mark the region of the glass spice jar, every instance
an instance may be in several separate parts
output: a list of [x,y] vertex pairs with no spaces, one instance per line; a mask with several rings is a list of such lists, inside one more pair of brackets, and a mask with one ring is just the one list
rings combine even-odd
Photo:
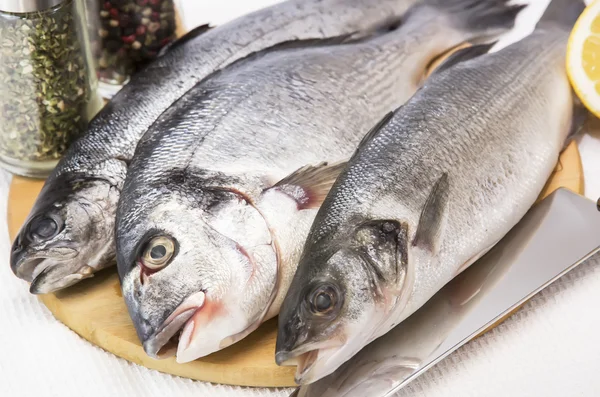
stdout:
[[100,85],[100,92],[106,98],[110,98],[128,81],[131,74],[150,61],[156,58],[162,48],[175,39],[176,27],[175,6],[173,0],[88,0],[89,14],[96,13],[96,19],[90,16],[90,24],[95,28],[92,34],[92,41]]
[[88,122],[102,106],[102,102],[96,91],[97,82],[86,29],[83,0],[0,0],[0,165],[14,173],[26,176],[41,177],[47,176],[71,143],[85,130]]

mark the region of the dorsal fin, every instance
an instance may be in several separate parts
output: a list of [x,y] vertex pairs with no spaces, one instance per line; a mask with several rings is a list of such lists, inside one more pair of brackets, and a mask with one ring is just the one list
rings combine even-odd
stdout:
[[319,47],[324,47],[352,43],[365,39],[360,36],[358,39],[355,32],[347,34],[325,38],[299,39],[281,42],[260,50],[251,53],[233,62],[223,69],[228,69],[237,66],[246,62],[260,58],[268,54],[281,51],[296,49]]
[[251,53],[231,63],[226,68],[232,67],[254,59],[259,58],[270,53],[292,49],[323,47],[346,44],[353,44],[366,42],[378,36],[386,34],[393,30],[397,29],[402,24],[402,20],[398,18],[385,19],[380,23],[368,29],[362,30],[358,30],[345,34],[341,34],[336,36],[317,38],[311,38],[290,40],[284,41]]
[[371,140],[378,132],[388,124],[393,117],[396,111],[390,111],[373,127],[367,132],[367,134],[363,137],[358,146],[357,151],[365,144]]
[[212,28],[210,25],[206,24],[197,27],[191,30],[184,35],[168,44],[161,49],[158,55],[159,57],[164,55],[168,51],[181,45],[201,35]]
[[436,68],[430,74],[430,76],[438,74],[458,64],[478,57],[482,55],[487,54],[492,47],[497,43],[495,42],[491,43],[487,43],[475,45],[459,49],[449,56]]

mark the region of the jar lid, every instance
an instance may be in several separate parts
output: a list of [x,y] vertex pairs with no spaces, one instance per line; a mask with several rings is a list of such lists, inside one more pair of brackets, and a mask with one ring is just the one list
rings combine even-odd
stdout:
[[42,11],[47,9],[58,5],[64,2],[66,0],[0,0],[0,12],[23,13]]

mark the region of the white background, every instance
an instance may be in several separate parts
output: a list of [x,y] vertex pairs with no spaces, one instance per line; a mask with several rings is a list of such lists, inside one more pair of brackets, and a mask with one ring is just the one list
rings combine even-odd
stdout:
[[[563,278],[536,297],[523,309],[495,330],[467,345],[436,366],[402,392],[401,396],[436,397],[572,396],[600,396],[600,342],[598,336],[600,325],[600,257],[597,256]],[[8,265],[9,239],[5,225],[0,230],[0,249],[5,265],[0,267],[0,396],[167,396],[288,396],[289,390],[237,388],[203,383],[166,375],[131,364],[89,344],[54,319],[47,309],[28,293],[24,283],[13,277]],[[273,0],[182,0],[184,18],[188,28],[203,23],[219,24],[245,12],[273,3]],[[580,144],[586,176],[586,195],[593,199],[600,197],[600,137],[585,136]],[[4,218],[10,175],[0,171],[0,217]],[[521,32],[525,32],[547,2],[540,0],[539,6],[521,19]]]

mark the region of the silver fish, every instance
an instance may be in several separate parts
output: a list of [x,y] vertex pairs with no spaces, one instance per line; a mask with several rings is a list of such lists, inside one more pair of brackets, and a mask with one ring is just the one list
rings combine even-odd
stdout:
[[570,271],[600,250],[600,216],[593,202],[566,189],[560,189],[533,207],[517,225],[487,254],[441,289],[420,309],[388,333],[374,341],[330,375],[314,383],[302,386],[291,396],[298,397],[358,397],[411,396],[408,389],[395,393],[461,346],[497,324],[498,319],[510,314],[533,295]]
[[31,293],[48,293],[71,285],[105,267],[113,265],[115,260],[114,223],[117,204],[131,158],[140,138],[160,115],[186,92],[211,73],[254,52],[288,40],[331,37],[371,29],[386,20],[400,16],[416,0],[291,0],[253,13],[211,30],[204,26],[198,28],[171,46],[162,57],[134,76],[90,124],[87,133],[73,145],[48,179],[28,218],[14,242],[11,255],[11,268],[17,276],[32,283],[30,289]]
[[[186,362],[211,353],[243,338],[265,320],[276,315],[295,269],[302,245],[318,207],[341,168],[337,164],[349,158],[368,126],[413,95],[431,59],[464,41],[512,25],[516,9],[494,1],[471,8],[473,1],[458,0],[438,8],[422,4],[410,11],[400,27],[357,43],[336,45],[296,43],[302,48],[268,50],[221,71],[187,94],[158,121],[139,143],[119,204],[117,220],[117,260],[124,298],[146,352],[156,358],[173,352],[178,332],[182,331],[178,344],[177,361]],[[480,24],[482,16],[489,17],[491,24]]]
[[298,364],[296,379],[300,384],[311,383],[331,373],[371,341],[384,334],[419,308],[443,286],[497,243],[521,218],[535,201],[555,166],[573,122],[573,98],[565,70],[566,44],[573,19],[567,26],[545,24],[527,38],[500,51],[465,60],[477,47],[456,54],[463,61],[432,76],[411,100],[382,122],[383,126],[367,137],[338,179],[319,211],[308,238],[297,270],[281,309],[276,354],[278,364]]

